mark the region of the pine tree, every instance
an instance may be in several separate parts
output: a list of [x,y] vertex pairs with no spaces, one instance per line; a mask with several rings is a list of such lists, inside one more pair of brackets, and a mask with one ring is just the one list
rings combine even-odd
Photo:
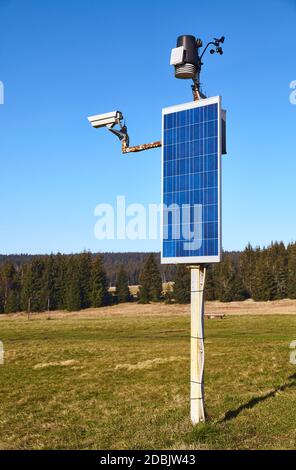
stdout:
[[124,302],[128,302],[130,299],[130,295],[128,281],[128,277],[126,271],[125,271],[123,266],[122,265],[117,275],[116,288],[116,293],[117,299],[119,303]]
[[92,288],[91,292],[92,304],[93,307],[100,307],[109,304],[109,297],[107,285],[107,280],[105,270],[103,266],[101,256],[97,255],[93,264],[92,269],[91,288]]
[[5,285],[2,270],[0,270],[0,314],[4,312],[5,294]]
[[174,279],[174,284],[173,295],[176,303],[183,304],[190,303],[190,299],[191,295],[190,290],[190,271],[185,265],[177,264],[176,271]]
[[91,279],[92,261],[90,252],[82,252],[78,257],[79,282],[80,286],[80,291],[81,307],[82,309],[91,307]]
[[56,279],[57,275],[56,264],[54,255],[51,255],[45,258],[45,267],[42,282],[43,285],[42,290],[42,296],[45,300],[46,308],[49,308],[51,310],[55,310],[57,307],[56,291],[57,293],[56,284]]
[[237,300],[244,300],[248,295],[244,287],[240,271],[231,255],[227,254],[224,254],[222,262],[215,268],[215,272],[217,287],[216,287],[218,299],[223,302],[229,302]]
[[5,310],[4,308],[5,313],[11,313],[18,312],[20,309],[20,303],[19,292],[16,290],[12,289],[8,291],[7,297],[5,305]]
[[65,255],[58,253],[54,258],[54,272],[55,298],[54,302],[57,309],[62,310],[67,308],[66,302],[67,282],[67,259]]
[[276,291],[274,297],[276,299],[284,299],[287,295],[287,283],[288,271],[287,267],[288,263],[287,256],[287,251],[285,246],[283,242],[275,242],[270,245],[266,251],[266,257],[268,266],[270,270],[273,275],[276,286]]
[[67,278],[66,301],[66,307],[68,311],[79,311],[81,307],[80,289],[79,278],[78,264],[77,259],[72,255],[68,261],[67,269],[67,273],[66,280]]
[[276,298],[279,299],[283,299],[287,297],[288,271],[286,266],[280,266],[276,276],[277,292]]
[[274,300],[277,295],[277,286],[275,278],[271,268],[268,262],[267,250],[262,250],[258,255],[258,259],[256,263],[256,267],[255,274],[252,292],[253,290],[252,296],[255,301],[265,301]]
[[22,309],[27,311],[28,307],[29,302],[30,304],[30,309],[32,312],[37,311],[44,311],[46,307],[46,301],[44,293],[44,279],[45,265],[44,258],[38,257],[33,259],[31,263],[26,266],[23,272],[22,291],[21,297]]
[[290,244],[287,249],[288,258],[287,269],[287,293],[288,297],[292,299],[296,299],[296,243],[292,244]]
[[16,270],[15,266],[10,262],[4,264],[3,269],[3,309],[5,313],[11,313],[16,312],[20,310],[20,289],[19,274]]
[[217,297],[219,301],[226,302],[231,302],[233,293],[232,287],[235,275],[235,270],[232,258],[228,255],[224,253],[223,259],[216,268],[215,271],[217,286]]
[[138,303],[141,304],[148,304],[150,301],[149,292],[148,288],[144,286],[140,286],[138,296],[139,298]]
[[249,297],[253,296],[252,295],[252,290],[254,279],[254,271],[256,267],[256,259],[258,255],[258,251],[255,251],[249,243],[246,247],[244,251],[240,254],[239,261],[239,270],[241,274],[242,283]]
[[247,289],[245,288],[242,277],[241,273],[236,267],[234,274],[230,291],[230,296],[232,301],[242,301],[248,298],[249,298],[249,293]]
[[157,264],[154,255],[150,254],[147,258],[140,276],[140,286],[139,297],[141,302],[144,303],[147,301],[160,301],[162,294],[162,282],[158,265]]
[[30,272],[29,274],[30,269],[30,265],[31,264],[27,263],[22,266],[22,270],[21,291],[21,310],[23,311],[27,311],[28,305],[28,301],[30,297],[31,294],[30,289]]
[[207,268],[206,275],[205,292],[205,296],[206,300],[211,301],[216,300],[216,290],[215,275],[214,266],[210,265]]

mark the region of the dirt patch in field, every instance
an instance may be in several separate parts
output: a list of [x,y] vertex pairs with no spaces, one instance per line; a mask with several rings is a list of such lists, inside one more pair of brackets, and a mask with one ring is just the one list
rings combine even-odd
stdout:
[[136,363],[137,364],[120,364],[116,365],[115,370],[121,369],[125,369],[129,371],[137,370],[142,369],[151,369],[153,366],[170,362],[182,361],[187,359],[188,358],[178,357],[170,357],[168,358],[156,358]]
[[44,363],[40,363],[33,366],[34,369],[41,369],[54,366],[71,366],[78,363],[78,361],[74,360],[67,360],[63,361],[55,362]]

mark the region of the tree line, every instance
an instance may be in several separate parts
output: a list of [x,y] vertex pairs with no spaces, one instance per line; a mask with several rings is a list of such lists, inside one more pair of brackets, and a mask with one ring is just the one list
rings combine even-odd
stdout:
[[[141,252],[105,252],[99,253],[103,264],[106,271],[109,285],[115,286],[119,268],[123,265],[128,276],[129,285],[139,285],[139,280],[142,269],[147,257],[147,253]],[[37,255],[21,254],[1,255],[0,253],[0,266],[7,262],[11,262],[18,268],[25,264],[31,263],[33,260],[43,256]],[[172,280],[175,268],[171,265],[164,265],[160,266],[160,258],[158,253],[155,253],[155,257],[159,266],[160,271],[163,283],[164,282]],[[98,253],[91,253],[92,260],[96,257]],[[69,258],[72,255],[64,255]]]
[[[118,264],[116,276],[112,270],[112,283],[116,288],[109,292],[110,280],[102,255],[93,255],[89,252],[84,252],[77,255],[62,255],[34,256],[22,264],[3,257],[0,267],[0,313],[23,311],[69,310],[74,311],[91,307],[99,307],[116,303],[137,300],[142,303],[164,300],[165,302],[190,303],[190,272],[185,265],[177,265],[166,272],[166,281],[174,281],[163,288],[164,277],[159,265],[159,254],[143,254],[137,267],[138,275],[134,280],[140,286],[137,296],[131,296],[129,288],[131,282],[127,263]],[[276,242],[265,248],[253,248],[250,244],[240,253],[224,253],[222,262],[208,266],[206,284],[206,300],[239,301],[251,298],[257,301],[263,301],[287,298],[296,298],[296,243],[291,243],[287,247],[281,242]]]
[[99,307],[108,304],[110,300],[106,273],[100,255],[92,259],[91,253],[85,252],[78,255],[66,256],[62,254],[38,257],[34,257],[31,262],[25,264],[20,267],[15,266],[11,261],[6,262],[1,266],[0,275],[0,311],[5,313],[23,311],[66,310],[73,311],[91,307]]
[[[205,296],[207,300],[219,300],[223,302],[238,301],[242,301],[251,298],[256,301],[266,301],[277,300],[287,298],[296,299],[296,243],[292,243],[287,246],[282,242],[274,242],[270,246],[263,248],[254,248],[249,244],[241,253],[224,253],[223,258],[221,263],[209,265],[207,270],[205,290]],[[178,265],[174,277],[175,282],[173,292],[167,292],[168,300],[174,299],[177,303],[185,303],[190,302],[190,294],[189,290],[190,280],[190,274],[188,269],[183,265]]]

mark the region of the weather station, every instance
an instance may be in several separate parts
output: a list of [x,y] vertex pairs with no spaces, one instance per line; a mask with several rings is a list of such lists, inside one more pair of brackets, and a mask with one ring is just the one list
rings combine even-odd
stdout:
[[123,154],[132,153],[162,147],[161,205],[162,209],[161,224],[161,264],[185,263],[191,271],[191,339],[190,395],[191,420],[194,425],[206,421],[204,398],[204,369],[205,359],[204,336],[204,291],[207,265],[221,261],[222,245],[221,214],[221,155],[226,154],[226,112],[222,108],[221,96],[206,97],[201,88],[200,75],[203,64],[202,60],[207,50],[212,54],[223,55],[224,35],[207,43],[203,50],[202,40],[191,35],[178,36],[176,47],[171,50],[170,64],[174,67],[175,77],[184,80],[192,80],[193,101],[164,108],[162,112],[162,139],[155,142],[132,146],[122,112],[118,111],[92,116],[87,119],[94,128],[105,127],[120,139]]

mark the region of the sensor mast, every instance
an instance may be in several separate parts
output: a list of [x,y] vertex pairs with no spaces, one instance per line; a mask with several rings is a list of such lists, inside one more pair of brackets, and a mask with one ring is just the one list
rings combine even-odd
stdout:
[[202,59],[206,51],[210,45],[215,46],[210,51],[211,54],[217,53],[222,56],[223,52],[221,45],[224,43],[225,37],[218,38],[214,38],[213,41],[209,41],[201,53],[200,53],[203,43],[201,39],[191,35],[182,35],[177,38],[177,46],[171,52],[171,56],[170,65],[175,66],[175,77],[181,79],[192,79],[193,83],[192,87],[193,97],[194,101],[205,98],[207,97],[201,91],[200,75],[203,64]]

